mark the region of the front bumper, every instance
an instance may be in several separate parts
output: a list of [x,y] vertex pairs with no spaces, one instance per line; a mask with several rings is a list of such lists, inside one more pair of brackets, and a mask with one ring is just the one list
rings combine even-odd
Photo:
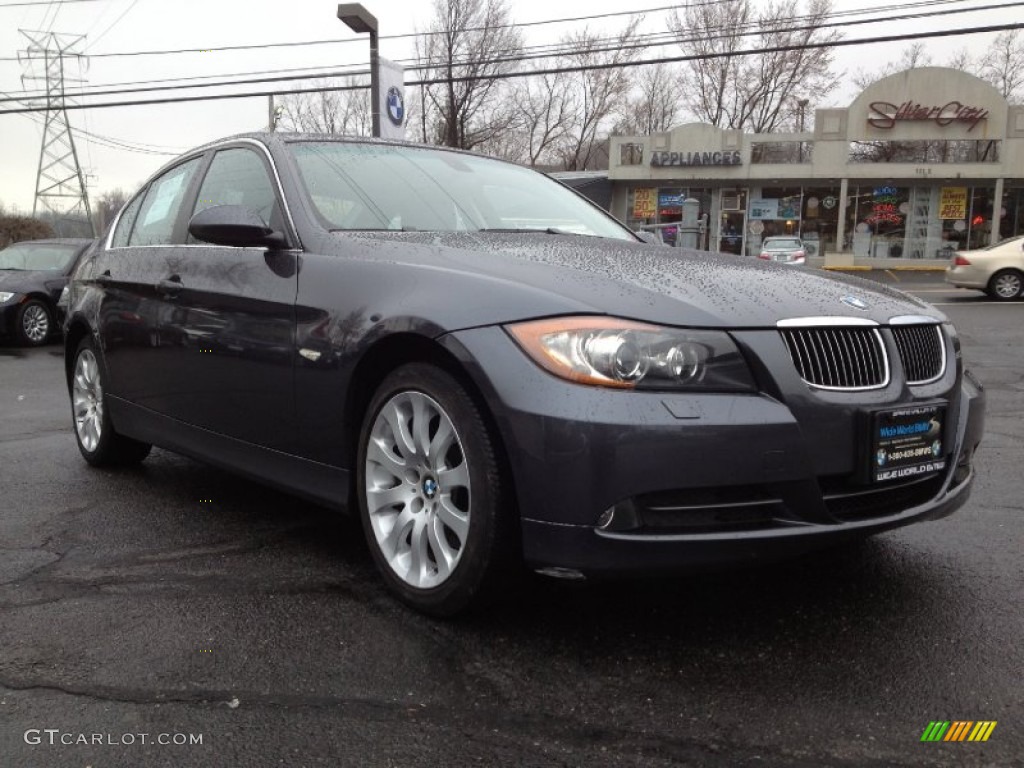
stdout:
[[20,305],[18,301],[13,300],[0,305],[0,337],[9,337],[14,335],[14,330],[16,327],[18,310]]
[[[864,448],[853,444],[858,431],[839,422],[859,420],[862,411],[894,404],[877,400],[846,408],[822,401],[819,414],[807,409],[805,385],[801,407],[790,408],[781,396],[712,394],[690,395],[609,390],[567,383],[537,368],[500,329],[484,328],[460,332],[445,338],[449,348],[462,360],[484,395],[506,448],[521,518],[524,557],[530,568],[568,568],[586,573],[662,570],[735,563],[788,556],[859,536],[948,515],[967,500],[973,479],[970,463],[983,431],[984,393],[969,376],[955,381],[955,396],[947,393],[946,470],[921,479],[873,485],[860,481]],[[829,455],[823,457],[821,433],[838,435]]]

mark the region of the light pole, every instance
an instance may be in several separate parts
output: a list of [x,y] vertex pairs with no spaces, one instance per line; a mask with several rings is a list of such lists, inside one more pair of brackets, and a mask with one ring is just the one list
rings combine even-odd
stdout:
[[338,4],[337,17],[356,33],[368,33],[370,42],[371,115],[373,137],[380,137],[379,53],[378,48],[378,24],[376,18],[371,14],[359,3]]
[[[804,98],[797,100],[798,112],[798,132],[803,135],[805,124],[805,110],[809,103],[809,99]],[[801,134],[799,141],[799,162],[803,163],[803,145],[804,141]]]

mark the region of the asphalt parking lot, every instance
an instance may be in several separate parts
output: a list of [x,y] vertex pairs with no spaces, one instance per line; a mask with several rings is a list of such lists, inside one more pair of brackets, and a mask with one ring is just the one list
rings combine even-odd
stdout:
[[[988,389],[988,416],[973,499],[953,517],[880,536],[857,547],[748,571],[655,581],[580,585],[537,579],[521,585],[488,613],[444,624],[415,615],[387,597],[355,524],[322,509],[158,449],[137,471],[88,469],[74,446],[58,345],[32,350],[0,348],[0,765],[27,768],[58,766],[290,766],[563,765],[1024,766],[1024,513],[1020,480],[1024,442],[1024,302],[1002,304],[944,286],[934,272],[873,274],[940,306],[958,325],[967,362]],[[922,731],[933,720],[997,721],[986,743],[921,743]]]

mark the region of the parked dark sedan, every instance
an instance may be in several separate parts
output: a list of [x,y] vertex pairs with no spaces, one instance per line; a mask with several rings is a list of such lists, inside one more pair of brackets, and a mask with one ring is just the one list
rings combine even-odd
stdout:
[[57,304],[76,260],[94,240],[69,238],[26,241],[18,242],[0,250],[0,336],[9,336],[22,345],[33,346],[44,344],[60,326]]
[[956,332],[942,313],[917,299],[868,282],[644,244],[626,228],[555,181],[516,165],[454,150],[326,137],[274,134],[237,137],[196,149],[159,171],[123,209],[104,242],[87,256],[72,280],[66,342],[66,368],[79,448],[91,465],[141,461],[155,443],[328,504],[358,510],[371,552],[390,589],[411,605],[434,615],[451,615],[480,602],[522,563],[542,573],[572,578],[751,561],[789,555],[949,514],[966,501],[973,479],[972,458],[982,436],[984,394],[963,368]]

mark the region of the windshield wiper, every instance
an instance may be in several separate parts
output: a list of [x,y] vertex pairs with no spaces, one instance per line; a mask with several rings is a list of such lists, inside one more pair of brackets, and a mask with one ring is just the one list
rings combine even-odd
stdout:
[[545,228],[483,228],[474,231],[478,232],[520,234],[518,233],[541,233],[555,235],[578,235],[579,233],[554,227],[547,227]]
[[377,228],[371,227],[361,227],[357,228],[335,228],[328,230],[331,232],[410,232],[421,231],[414,227],[381,227]]

